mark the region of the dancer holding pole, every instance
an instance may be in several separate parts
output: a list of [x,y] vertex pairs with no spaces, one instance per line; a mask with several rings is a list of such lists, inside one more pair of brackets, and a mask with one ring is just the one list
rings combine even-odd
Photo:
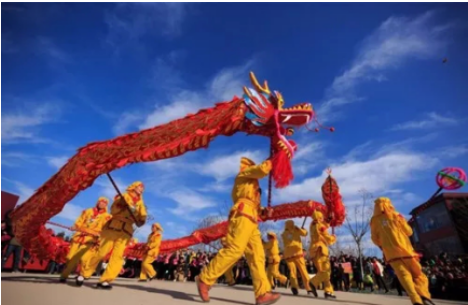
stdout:
[[111,208],[112,219],[106,224],[102,231],[100,245],[96,255],[92,257],[87,265],[81,271],[80,275],[75,279],[78,286],[82,285],[84,280],[92,275],[100,261],[112,250],[108,265],[105,271],[99,280],[97,287],[105,289],[112,289],[111,283],[118,276],[122,266],[124,252],[127,245],[130,241],[134,232],[133,223],[138,227],[143,226],[146,221],[147,214],[142,195],[144,190],[144,186],[142,182],[138,181],[133,183],[128,187],[126,192],[122,195],[114,183],[118,194],[115,198]]
[[76,268],[80,262],[82,267],[86,265],[86,263],[96,252],[96,247],[98,244],[99,235],[103,227],[112,217],[107,211],[107,207],[109,200],[105,197],[99,197],[95,207],[83,211],[79,218],[75,222],[75,223],[70,229],[77,232],[74,234],[72,238],[69,252],[67,256],[67,262],[65,267],[61,274],[60,282],[65,283],[68,277]]

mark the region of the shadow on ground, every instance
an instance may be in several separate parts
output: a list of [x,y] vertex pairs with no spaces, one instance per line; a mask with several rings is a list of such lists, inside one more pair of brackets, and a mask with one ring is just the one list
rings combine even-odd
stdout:
[[[125,284],[113,283],[112,286],[117,287],[136,290],[145,291],[151,293],[161,294],[170,296],[175,299],[188,301],[202,303],[198,295],[185,293],[183,292],[158,288],[156,287],[148,287],[143,285]],[[42,284],[46,284],[65,285],[65,284],[59,282],[59,277],[52,277],[48,278],[33,276],[19,276],[17,277],[6,277],[2,278],[2,281],[16,282],[29,283]],[[215,297],[211,297],[212,300],[216,300],[222,302],[243,305],[251,305],[251,303]],[[90,283],[85,281],[83,287],[88,287],[93,289],[97,289],[94,283]],[[71,287],[78,288],[74,283],[74,279],[69,279],[66,285],[67,285]]]
[[[302,295],[300,294],[295,296],[290,293],[275,291],[275,292],[279,293],[284,296],[295,297],[306,298],[311,299],[322,300],[326,302],[331,301],[339,303],[353,304],[362,305],[380,305],[380,304],[364,302],[357,301],[343,300],[336,298],[338,299],[328,299],[330,300],[323,298],[316,298],[310,295]],[[243,290],[252,290],[252,287],[242,286],[234,286],[229,288],[232,288],[230,289]]]

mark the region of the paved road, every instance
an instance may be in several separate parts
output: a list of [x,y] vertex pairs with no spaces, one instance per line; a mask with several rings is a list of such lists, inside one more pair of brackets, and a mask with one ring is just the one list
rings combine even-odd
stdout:
[[[146,283],[139,283],[134,279],[119,279],[114,282],[114,288],[110,291],[104,291],[93,288],[98,279],[92,279],[86,282],[84,286],[80,288],[74,286],[74,279],[69,280],[69,284],[59,284],[57,276],[38,274],[14,274],[2,273],[1,294],[1,304],[6,305],[146,305],[150,304],[173,305],[193,305],[197,303],[201,303],[194,283],[187,283],[154,281]],[[383,295],[337,292],[338,299],[333,301],[325,301],[322,297],[316,298],[307,296],[303,290],[299,296],[292,296],[289,290],[283,289],[277,289],[283,296],[277,305],[318,305],[322,304],[331,305],[412,305],[407,297]],[[211,298],[210,305],[230,304],[237,305],[250,305],[255,303],[251,287],[245,286],[228,287],[223,285],[215,286],[210,292]],[[459,305],[468,303],[443,301],[436,300],[436,305]],[[323,296],[320,290],[318,296]]]

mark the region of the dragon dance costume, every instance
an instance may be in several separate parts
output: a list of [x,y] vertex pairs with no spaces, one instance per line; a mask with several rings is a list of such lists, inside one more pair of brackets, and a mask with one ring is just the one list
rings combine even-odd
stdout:
[[226,246],[220,250],[210,263],[204,268],[196,279],[197,285],[201,299],[205,302],[209,302],[209,289],[216,283],[217,279],[221,276],[230,268],[245,254],[252,276],[254,292],[257,304],[271,303],[278,299],[281,295],[271,293],[271,286],[266,274],[265,267],[265,256],[262,244],[261,234],[258,227],[258,221],[263,210],[260,204],[259,179],[267,176],[270,172],[272,168],[272,164],[270,160],[265,161],[259,165],[255,165],[253,161],[247,158],[243,157],[240,163],[240,171],[235,179],[232,195],[234,205],[230,212],[228,230],[226,237]]
[[279,270],[279,264],[281,260],[279,253],[279,247],[277,238],[275,232],[267,232],[268,241],[263,244],[266,253],[267,263],[267,275],[271,285],[275,288],[275,279],[279,281],[282,284],[286,284],[288,280],[286,276],[282,275]]
[[152,233],[148,237],[147,244],[147,251],[142,261],[141,268],[140,277],[140,281],[147,281],[148,277],[151,280],[155,278],[157,274],[152,265],[152,264],[159,254],[159,250],[162,238],[161,232],[163,232],[163,230],[159,223],[155,223],[152,227]]
[[[271,285],[266,275],[264,263],[265,255],[257,222],[261,213],[258,180],[271,173],[269,182],[275,181],[275,188],[287,187],[293,178],[291,160],[297,147],[293,141],[286,138],[293,134],[294,127],[303,127],[313,121],[318,123],[310,103],[299,103],[287,108],[280,92],[270,90],[265,80],[261,86],[251,71],[250,78],[253,88],[244,87],[244,95],[225,102],[220,102],[211,107],[161,125],[108,140],[89,143],[77,151],[60,170],[48,180],[25,202],[12,213],[15,235],[29,252],[42,259],[53,259],[60,247],[54,244],[54,237],[45,227],[45,223],[60,211],[73,198],[80,192],[90,187],[98,177],[128,165],[140,162],[152,162],[181,156],[188,152],[206,148],[220,135],[229,136],[239,133],[262,136],[270,140],[271,158],[258,166],[244,157],[241,162],[241,170],[235,182],[233,193],[233,206],[229,220],[194,232],[189,236],[161,242],[160,253],[168,253],[202,243],[206,244],[225,236],[227,244],[201,274],[197,284],[203,300],[209,300],[208,290],[215,280],[224,273],[245,253],[254,277],[254,288],[257,304],[271,304],[279,299],[279,295],[271,292]],[[113,249],[108,267],[100,280],[100,286],[110,287],[109,283],[118,275],[122,264],[122,255],[133,233],[133,224],[142,225],[146,220],[146,210],[141,196],[132,190],[142,184],[137,184],[129,187],[123,198],[115,198],[111,210],[112,218],[103,229],[97,254],[89,261],[77,279],[77,285],[82,284],[84,279],[92,274],[97,264]],[[278,220],[309,216],[315,209],[334,210],[337,221],[334,225],[341,225],[344,214],[344,206],[335,204],[324,197],[325,205],[312,200],[281,204],[266,210],[261,219]],[[146,244],[139,244],[128,249],[127,255],[142,258]]]
[[290,275],[291,289],[294,295],[297,295],[299,287],[297,276],[297,270],[299,270],[305,289],[309,294],[311,290],[309,283],[309,276],[306,267],[305,262],[302,242],[301,237],[307,236],[307,230],[295,226],[293,220],[287,220],[285,223],[285,229],[282,235],[283,242],[284,248],[284,258],[290,271]]
[[111,207],[112,218],[104,227],[101,234],[101,239],[98,251],[81,270],[80,276],[78,276],[76,280],[78,287],[83,284],[84,279],[91,277],[97,266],[105,257],[112,250],[108,265],[105,271],[99,280],[98,287],[103,288],[111,288],[110,284],[120,273],[124,259],[123,255],[127,245],[130,241],[134,232],[133,225],[141,226],[145,223],[147,215],[146,208],[142,199],[143,185],[140,181],[132,183],[127,189],[127,192],[123,194],[124,199],[117,195]]
[[310,226],[310,231],[311,241],[309,250],[310,258],[312,259],[317,272],[314,278],[312,278],[310,282],[313,294],[317,297],[316,287],[318,287],[322,282],[324,285],[324,292],[326,298],[330,297],[334,298],[334,291],[330,281],[331,269],[330,264],[329,251],[328,247],[336,242],[336,238],[335,235],[329,235],[327,231],[329,225],[324,220],[323,214],[317,210],[312,215],[312,222]]
[[[233,267],[235,266],[230,267],[232,268],[228,268],[228,269],[224,274],[225,279],[229,287],[230,286],[234,286],[236,283],[233,271]],[[221,238],[221,243],[223,247],[226,247],[227,243],[226,242],[226,237],[222,237],[224,238]]]
[[419,256],[414,250],[409,238],[413,233],[405,218],[395,210],[389,198],[383,197],[375,199],[374,213],[371,219],[371,238],[374,244],[381,248],[385,258],[394,270],[401,284],[409,296],[413,305],[432,305],[431,296],[429,290],[429,283],[426,276],[423,272],[419,260]]
[[79,218],[75,222],[73,229],[77,230],[71,240],[70,249],[67,258],[67,262],[65,267],[61,274],[61,282],[65,282],[68,277],[76,268],[79,263],[81,263],[82,269],[96,252],[96,246],[98,245],[99,235],[105,224],[111,219],[111,215],[107,211],[107,207],[109,200],[105,197],[100,197],[95,207],[83,211]]

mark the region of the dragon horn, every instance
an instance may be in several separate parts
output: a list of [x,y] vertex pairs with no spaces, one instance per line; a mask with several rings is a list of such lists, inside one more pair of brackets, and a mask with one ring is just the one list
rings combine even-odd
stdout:
[[253,99],[253,98],[250,91],[247,87],[245,87],[244,85],[243,90],[247,96],[251,99]]
[[256,78],[254,73],[252,72],[250,72],[250,79],[252,83],[256,90],[267,94],[270,95],[271,93],[269,87],[268,89],[268,84],[266,80],[264,81],[264,85],[263,87],[261,86]]

